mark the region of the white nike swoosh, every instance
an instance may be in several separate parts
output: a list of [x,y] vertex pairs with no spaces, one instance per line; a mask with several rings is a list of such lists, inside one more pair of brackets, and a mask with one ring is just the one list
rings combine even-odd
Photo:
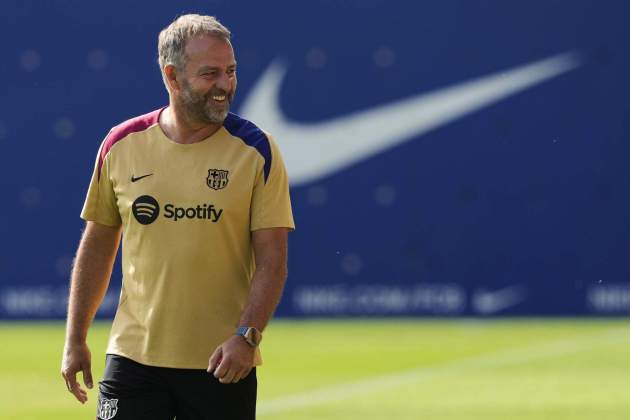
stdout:
[[398,101],[322,122],[305,124],[289,121],[281,110],[279,98],[282,83],[287,70],[286,64],[280,60],[273,61],[252,89],[240,109],[241,114],[270,132],[278,143],[283,155],[292,185],[300,185],[322,178],[411,139],[547,80],[578,67],[582,62],[576,53],[569,52],[545,59]]
[[518,304],[525,300],[526,296],[526,291],[524,287],[520,285],[514,285],[495,291],[487,291],[479,290],[474,292],[471,298],[472,305],[476,312],[484,315],[488,315],[496,313]]

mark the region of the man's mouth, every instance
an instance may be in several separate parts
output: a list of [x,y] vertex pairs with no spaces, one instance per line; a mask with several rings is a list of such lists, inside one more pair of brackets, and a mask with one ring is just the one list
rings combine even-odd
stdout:
[[211,101],[212,102],[219,104],[223,104],[229,102],[230,98],[228,94],[224,92],[225,93],[220,93],[212,94],[208,95],[208,97]]

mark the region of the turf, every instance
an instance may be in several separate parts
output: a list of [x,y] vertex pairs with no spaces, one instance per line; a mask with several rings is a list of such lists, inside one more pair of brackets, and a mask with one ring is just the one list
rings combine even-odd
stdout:
[[[627,420],[630,416],[630,325],[629,320],[548,320],[532,319],[489,321],[463,320],[396,320],[275,322],[267,329],[263,346],[264,366],[259,369],[259,419],[358,419],[497,420],[501,419],[520,420]],[[91,390],[89,403],[82,406],[67,392],[59,373],[64,327],[59,323],[36,324],[0,323],[2,348],[0,362],[0,419],[94,419],[96,393]],[[92,328],[89,339],[92,351],[95,378],[102,373],[105,347],[109,325],[100,322]]]

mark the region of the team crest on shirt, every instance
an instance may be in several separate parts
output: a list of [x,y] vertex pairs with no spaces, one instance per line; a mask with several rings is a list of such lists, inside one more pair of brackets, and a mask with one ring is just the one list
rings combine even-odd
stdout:
[[109,420],[115,417],[117,413],[118,409],[118,399],[109,399],[99,398],[97,406],[97,415],[98,419],[105,420]]
[[208,187],[215,190],[219,190],[225,188],[228,183],[228,171],[219,169],[209,169],[208,172],[207,183]]

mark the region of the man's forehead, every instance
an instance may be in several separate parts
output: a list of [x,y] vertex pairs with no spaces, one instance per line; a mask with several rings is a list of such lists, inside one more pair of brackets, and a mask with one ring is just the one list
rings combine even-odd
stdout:
[[185,50],[187,58],[191,61],[205,61],[209,60],[216,61],[234,61],[234,55],[232,46],[229,40],[209,35],[200,35],[190,39],[187,43]]

